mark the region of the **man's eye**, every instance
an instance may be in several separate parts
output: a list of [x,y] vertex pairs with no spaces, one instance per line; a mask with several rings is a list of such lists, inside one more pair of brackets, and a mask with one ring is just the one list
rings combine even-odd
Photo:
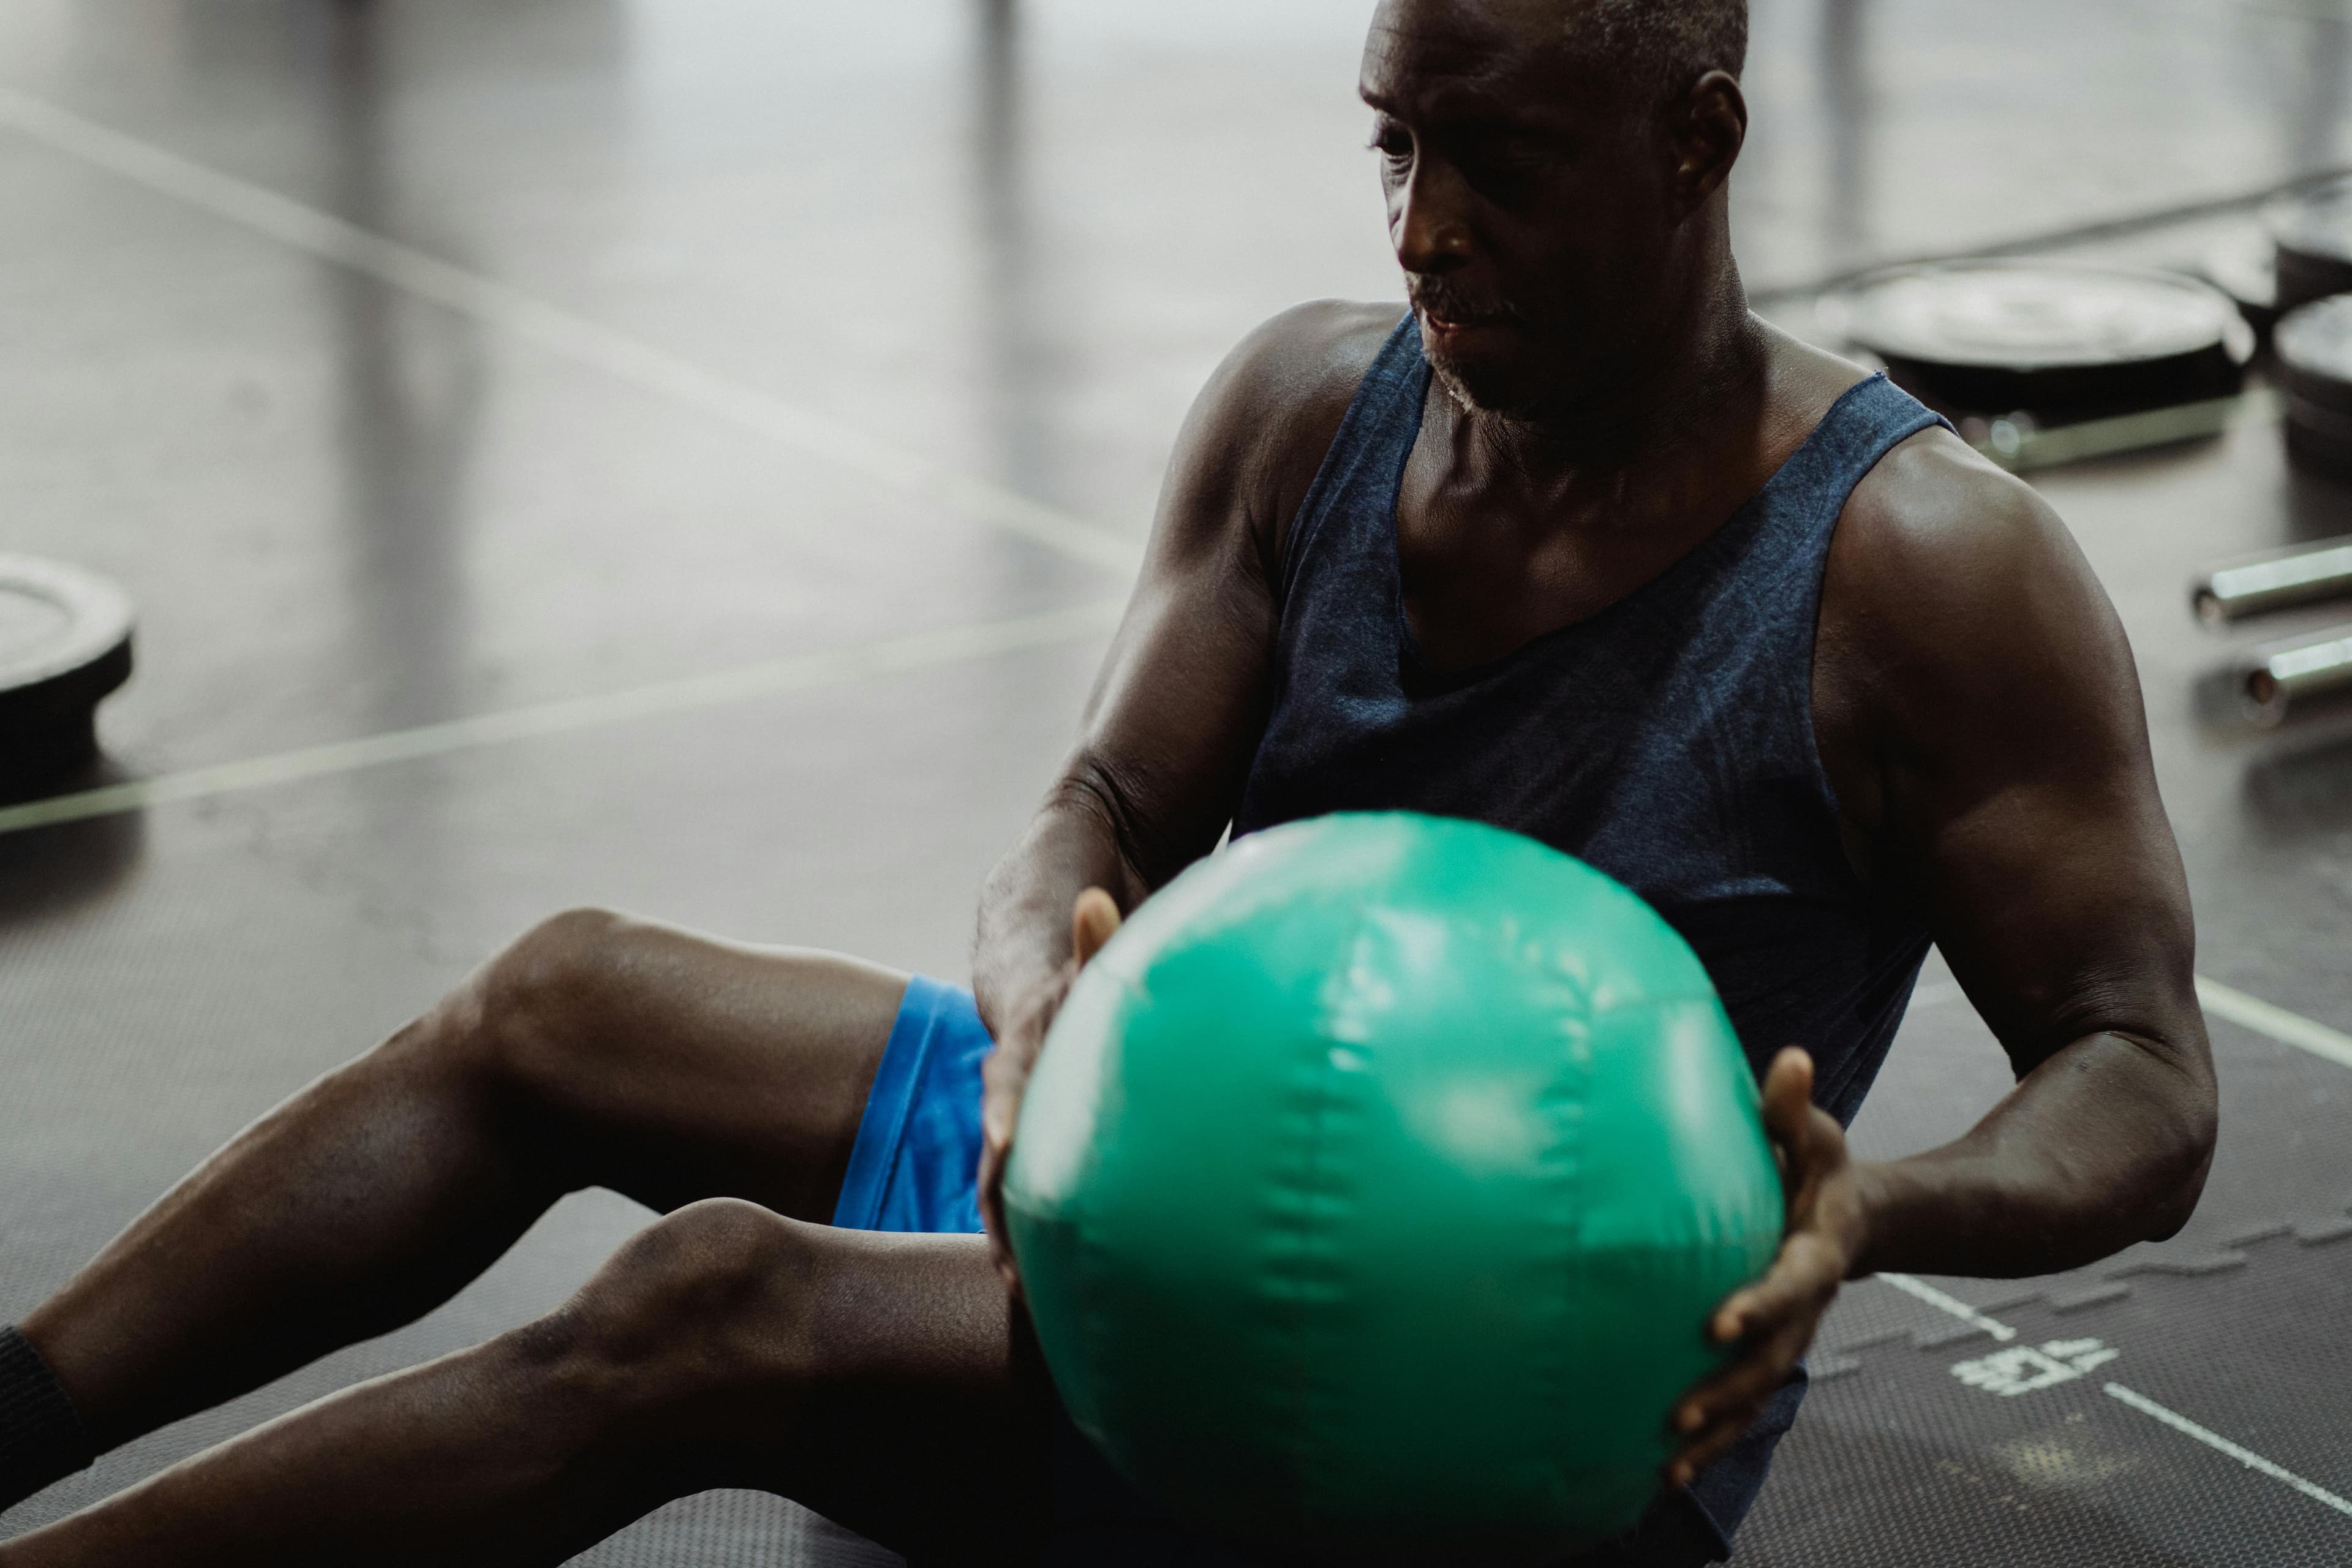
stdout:
[[1510,205],[1524,201],[1549,176],[1559,162],[1556,150],[1537,143],[1521,142],[1488,143],[1465,154],[1458,164],[1471,185],[1490,199]]
[[1376,131],[1369,145],[1385,159],[1393,163],[1408,161],[1413,153],[1411,136],[1401,129],[1382,128]]
[[1498,139],[1482,144],[1474,150],[1469,161],[1496,170],[1522,171],[1542,167],[1551,161],[1550,150],[1536,142],[1512,139]]

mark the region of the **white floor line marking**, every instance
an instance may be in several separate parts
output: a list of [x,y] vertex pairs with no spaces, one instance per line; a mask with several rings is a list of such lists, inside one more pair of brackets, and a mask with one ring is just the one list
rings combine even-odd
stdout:
[[2200,976],[2196,983],[2199,998],[2207,1013],[2346,1068],[2352,1068],[2352,1037],[2214,981]]
[[1978,1311],[1968,1304],[1907,1274],[1882,1271],[1874,1277],[1930,1305],[1986,1332],[1999,1342],[2007,1342],[2015,1340],[2016,1330]]
[[1139,542],[992,484],[951,471],[931,460],[571,311],[248,182],[236,178],[14,89],[0,88],[0,124],[45,146],[327,261],[338,264],[611,375],[969,518],[978,519],[1081,562],[1123,575],[1134,573],[1141,557]]
[[595,695],[495,712],[81,791],[0,808],[0,834],[124,813],[638,720],[971,661],[1014,651],[1044,647],[1108,632],[1116,626],[1123,605],[1118,600],[1003,621],[952,626],[861,646],[793,657]]
[[2220,1436],[2124,1385],[2110,1382],[2103,1385],[2105,1394],[2254,1470],[2278,1481],[2347,1516],[2352,1516],[2352,1501],[2305,1479]]

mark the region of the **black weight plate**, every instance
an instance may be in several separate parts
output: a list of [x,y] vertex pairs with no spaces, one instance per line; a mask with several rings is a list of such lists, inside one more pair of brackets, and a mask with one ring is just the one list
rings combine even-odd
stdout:
[[2240,390],[2252,335],[2229,298],[2202,280],[2163,271],[2029,262],[1980,261],[1901,268],[1865,278],[1842,299],[1847,338],[1886,361],[1891,377],[1932,406],[1950,415],[2030,414],[2045,426],[2228,396]]
[[2298,467],[2340,478],[2352,478],[2352,434],[2344,427],[2352,421],[2336,424],[2305,410],[2305,417],[2297,418],[2293,406],[2283,427],[2286,450],[2291,460]]
[[2292,403],[2304,402],[2339,415],[2352,416],[2352,295],[2338,295],[2308,303],[2285,315],[2276,328],[2273,342],[2279,382]]
[[2289,457],[2302,467],[2337,475],[2352,475],[2352,295],[2336,295],[2306,304],[2283,317],[2274,333],[2275,374],[2285,400],[2284,435]]
[[2283,313],[2317,299],[2352,290],[2352,182],[2340,180],[2301,194],[2280,198],[2264,208],[2263,218],[2276,246],[2275,280],[2278,307]]
[[2337,475],[2352,475],[2352,295],[2336,295],[2305,305],[2283,317],[2274,333],[2275,374],[2285,400],[2284,433],[2289,456],[2300,466]]
[[93,716],[100,700],[121,685],[131,673],[132,615],[129,598],[115,585],[85,571],[28,557],[0,556],[0,785],[16,785],[85,760],[94,747]]

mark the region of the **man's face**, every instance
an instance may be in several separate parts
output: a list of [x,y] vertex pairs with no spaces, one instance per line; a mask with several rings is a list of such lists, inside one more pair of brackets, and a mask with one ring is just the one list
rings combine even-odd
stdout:
[[1407,274],[1426,354],[1444,384],[1476,406],[1525,418],[1571,411],[1608,398],[1636,371],[1657,314],[1668,242],[1676,222],[1663,121],[1650,84],[1614,80],[1571,48],[1577,0],[1384,0],[1373,22],[1362,69],[1361,94],[1372,109],[1393,247]]

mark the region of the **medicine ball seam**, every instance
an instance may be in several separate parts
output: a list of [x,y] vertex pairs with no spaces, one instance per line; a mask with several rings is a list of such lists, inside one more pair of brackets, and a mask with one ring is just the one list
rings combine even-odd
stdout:
[[[1278,1264],[1265,1278],[1274,1306],[1280,1307],[1282,1275],[1288,1273],[1289,1329],[1286,1448],[1293,1471],[1285,1480],[1296,1524],[1318,1510],[1305,1492],[1304,1478],[1312,1467],[1314,1414],[1319,1400],[1307,1350],[1316,1330],[1315,1257],[1318,1243],[1329,1243],[1328,1214],[1317,1204],[1320,1177],[1326,1173],[1331,1114],[1338,1101],[1336,1073],[1326,1040],[1318,1033],[1301,1038],[1296,1110],[1304,1140],[1280,1161],[1274,1197],[1284,1197],[1280,1172],[1297,1170],[1299,1181],[1271,1211],[1274,1230],[1291,1230],[1287,1269]],[[1362,939],[1365,924],[1360,920],[1349,941],[1337,946],[1350,952]]]

